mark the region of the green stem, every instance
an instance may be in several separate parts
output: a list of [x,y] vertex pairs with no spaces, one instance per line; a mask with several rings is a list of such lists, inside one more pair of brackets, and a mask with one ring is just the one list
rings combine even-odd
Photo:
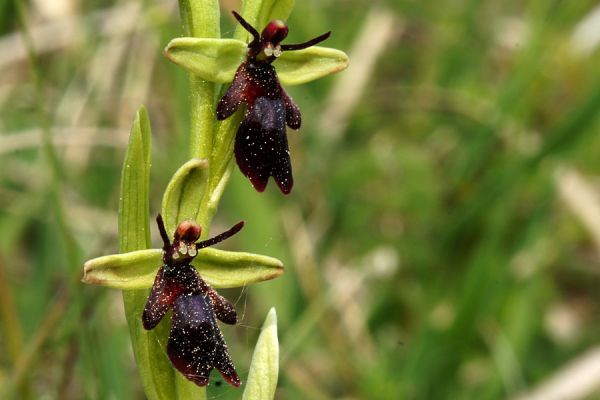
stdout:
[[[211,166],[208,186],[204,194],[199,211],[197,221],[203,226],[209,227],[213,217],[217,211],[221,196],[229,180],[233,166],[232,160],[233,156],[233,149],[235,134],[243,116],[243,111],[238,111],[228,119],[217,124],[217,134],[213,144],[212,152],[209,164]],[[208,229],[206,229],[206,235],[208,235]]]
[[[215,83],[204,81],[192,73],[189,74],[190,90],[190,136],[189,149],[191,158],[204,158],[212,161],[212,157],[215,138],[214,100],[216,93]],[[182,32],[184,36],[193,37],[220,38],[220,20],[219,4],[217,0],[179,0],[179,6],[182,23]],[[206,237],[210,231],[210,218],[206,218],[205,202],[203,198],[198,211],[197,221],[203,228],[202,237]],[[208,170],[204,175],[208,181],[212,181],[212,173],[213,167],[209,161]],[[212,190],[207,184],[202,198],[211,197]]]
[[[213,102],[215,95],[215,84],[201,79],[190,72],[189,76],[190,88],[190,158],[209,158],[213,144],[215,130],[214,125],[214,117]],[[180,0],[179,5],[182,24],[182,34],[189,37],[220,38],[220,29],[219,20],[220,16],[218,0]]]
[[[214,101],[216,88],[214,83],[205,81],[190,72],[189,76],[190,88],[190,140],[189,144],[190,158],[199,158],[210,159],[212,152],[215,132],[214,123]],[[179,5],[182,24],[182,34],[191,37],[220,38],[219,9],[218,0],[180,0]],[[181,399],[188,398],[192,395],[200,399],[206,399],[206,393],[205,389],[190,390],[191,383],[179,374],[176,374],[175,381],[176,397]],[[208,234],[208,221],[199,221],[204,228],[204,234]],[[208,181],[209,174],[203,174]],[[209,172],[211,167],[209,163]],[[206,189],[205,193],[210,191]]]
[[209,158],[214,136],[214,128],[212,123],[208,124],[206,122],[208,119],[213,117],[214,112],[212,108],[212,101],[210,105],[206,104],[205,99],[210,99],[214,98],[214,84],[205,81],[190,73],[189,79],[191,92],[190,95],[190,106],[191,110],[190,121],[190,158]]

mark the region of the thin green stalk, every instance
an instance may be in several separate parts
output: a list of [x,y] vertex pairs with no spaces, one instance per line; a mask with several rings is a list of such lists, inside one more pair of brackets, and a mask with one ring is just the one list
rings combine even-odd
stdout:
[[[190,158],[202,158],[210,160],[206,177],[207,181],[212,174],[208,173],[212,168],[212,157],[215,138],[214,105],[216,90],[215,84],[204,80],[189,72],[190,92],[190,137],[189,146]],[[220,16],[218,0],[180,0],[179,5],[183,35],[190,37],[220,38]],[[210,231],[209,227],[211,218],[207,218],[205,210],[200,210],[197,220],[203,228],[202,236],[206,238]],[[204,191],[204,196],[210,196],[212,189],[208,188]]]
[[[19,388],[26,380],[29,373],[34,369],[32,365],[35,361],[40,353],[42,347],[46,341],[52,334],[54,330],[64,315],[68,306],[68,295],[60,294],[56,299],[49,309],[43,322],[40,327],[36,330],[36,334],[31,338],[21,354],[14,368],[9,381],[12,385],[7,385],[6,389],[9,393],[16,388]],[[11,397],[2,397],[6,399]]]
[[[218,123],[217,134],[210,160],[212,167],[207,189],[204,194],[202,202],[205,206],[199,211],[198,221],[204,226],[209,227],[212,220],[217,210],[223,192],[229,180],[233,167],[233,147],[234,135],[230,133],[238,128],[243,116],[243,112],[239,111],[228,119]],[[206,234],[208,235],[208,229]]]
[[16,363],[23,348],[23,334],[20,322],[18,316],[18,311],[14,302],[11,289],[5,273],[5,263],[0,259],[0,319],[3,323],[0,325],[5,339],[5,350],[13,364]]
[[[62,168],[52,140],[51,123],[51,117],[46,107],[45,84],[39,69],[34,45],[27,21],[25,6],[22,0],[16,0],[15,3],[19,25],[30,65],[30,70],[35,92],[37,117],[42,133],[42,150],[45,161],[50,171],[50,182],[49,189],[52,207],[59,229],[61,237],[65,247],[66,257],[68,265],[67,270],[70,274],[79,265],[82,259],[82,255],[78,248],[72,228],[68,223],[62,200]],[[51,329],[49,328],[36,337],[36,340],[30,343],[22,355],[18,366],[15,370],[13,383],[23,393],[29,393],[27,376],[33,369],[24,367],[33,361],[38,353],[37,349],[42,346],[51,333]],[[59,307],[45,319],[44,326],[50,327],[61,319],[67,312],[67,307]],[[67,279],[67,289],[62,297],[65,305],[73,293],[77,292],[79,286],[76,279]],[[80,303],[75,301],[73,305],[75,314],[79,316]]]
[[[5,273],[5,264],[0,259],[0,316],[2,336],[5,338],[4,349],[8,355],[13,367],[18,364],[20,356],[23,352],[23,334],[21,324],[18,317],[18,311],[14,302],[11,289]],[[26,398],[30,397],[28,390],[28,385],[26,382],[19,390],[21,397]]]
[[[67,221],[66,215],[63,206],[61,191],[62,187],[62,168],[56,153],[52,139],[51,126],[51,119],[45,104],[45,84],[39,69],[35,50],[31,34],[27,23],[25,7],[22,0],[16,0],[15,3],[20,27],[29,62],[32,79],[34,84],[36,103],[36,111],[42,134],[42,150],[51,175],[50,188],[51,198],[55,216],[64,242],[68,261],[70,268],[75,268],[79,265],[82,258],[75,240],[73,232]],[[75,284],[75,282],[70,282],[70,284]]]

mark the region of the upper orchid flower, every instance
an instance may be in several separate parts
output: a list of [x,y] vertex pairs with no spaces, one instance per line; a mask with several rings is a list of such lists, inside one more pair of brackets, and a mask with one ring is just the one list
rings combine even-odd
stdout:
[[[234,151],[237,163],[242,173],[248,177],[255,189],[261,192],[265,189],[269,176],[273,176],[283,194],[289,194],[293,185],[292,171],[285,128],[286,124],[293,129],[299,129],[301,124],[300,110],[280,84],[299,84],[345,69],[348,62],[347,56],[342,51],[314,46],[331,36],[329,32],[308,41],[296,44],[282,44],[288,33],[288,27],[283,21],[276,19],[269,22],[260,34],[250,23],[237,13],[232,14],[252,38],[249,43],[231,39],[179,38],[171,41],[164,52],[168,58],[205,80],[221,83],[232,83],[216,107],[217,120],[223,120],[235,113],[242,104],[246,105],[244,116],[236,134]],[[272,64],[276,60],[276,69]]]
[[271,65],[284,51],[305,49],[328,38],[330,31],[305,43],[284,45],[280,44],[288,34],[288,27],[282,20],[271,21],[264,29],[261,34],[238,14],[233,12],[236,19],[254,38],[248,45],[247,58],[237,69],[233,83],[217,105],[217,119],[222,120],[232,115],[243,102],[247,106],[243,120],[237,132],[235,142],[235,155],[237,163],[242,173],[248,177],[255,189],[261,192],[265,189],[269,176],[273,176],[281,191],[287,195],[291,190],[293,185],[292,171],[285,126],[299,130],[301,123],[300,110],[283,88],[279,82],[275,68]]

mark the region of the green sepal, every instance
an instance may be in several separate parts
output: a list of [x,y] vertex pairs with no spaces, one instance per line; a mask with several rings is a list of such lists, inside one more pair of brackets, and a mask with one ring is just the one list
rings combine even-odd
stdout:
[[245,42],[233,39],[220,39],[202,38],[182,37],[171,40],[163,52],[169,60],[200,77],[205,80],[220,83],[227,83],[232,81],[236,70],[245,59],[247,50],[247,46]]
[[[277,259],[266,256],[243,252],[234,252],[210,248],[201,249],[192,263],[204,280],[215,288],[224,288],[239,287],[276,278],[283,273],[283,264]],[[152,286],[157,272],[162,263],[162,249],[149,249],[120,254],[107,255],[90,260],[85,263],[83,282],[115,288],[126,289],[147,289]]]
[[119,254],[115,254],[98,257],[87,261],[84,265],[84,274],[82,280],[83,283],[98,285],[127,290],[146,289],[151,287],[155,278],[158,268],[162,265],[162,250],[158,249],[148,249]]
[[208,182],[208,161],[204,159],[197,159],[195,158],[188,161],[177,170],[168,184],[163,196],[162,207],[162,215],[168,235],[172,235],[180,222],[187,219],[196,220],[200,212],[203,193]]
[[271,400],[274,398],[278,380],[279,360],[279,346],[277,334],[277,318],[275,309],[271,308],[262,327],[253,355],[248,376],[245,390],[241,400]]
[[342,51],[331,48],[317,46],[313,46],[303,50],[284,52],[274,63],[279,78],[282,84],[287,85],[296,85],[303,84],[346,69],[348,65],[348,56]]
[[241,287],[277,278],[284,272],[284,267],[281,261],[272,257],[245,252],[240,252],[228,251],[211,248],[206,248],[199,251],[199,254],[192,263],[206,282],[215,288],[226,288]]
[[[176,64],[206,80],[221,83],[228,83],[232,81],[238,67],[245,59],[247,48],[245,43],[234,39],[212,39],[183,37],[174,39],[170,42],[165,50],[166,56]],[[348,56],[342,51],[335,49],[317,46],[313,46],[303,50],[284,52],[274,63],[280,81],[286,85],[300,85],[343,70],[348,67]]]

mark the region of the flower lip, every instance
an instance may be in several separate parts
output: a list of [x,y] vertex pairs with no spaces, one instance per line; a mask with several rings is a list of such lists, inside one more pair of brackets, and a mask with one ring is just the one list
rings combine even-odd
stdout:
[[261,34],[261,42],[265,45],[271,44],[273,46],[277,45],[287,37],[288,33],[288,28],[286,24],[282,21],[277,19],[269,22],[263,30]]

